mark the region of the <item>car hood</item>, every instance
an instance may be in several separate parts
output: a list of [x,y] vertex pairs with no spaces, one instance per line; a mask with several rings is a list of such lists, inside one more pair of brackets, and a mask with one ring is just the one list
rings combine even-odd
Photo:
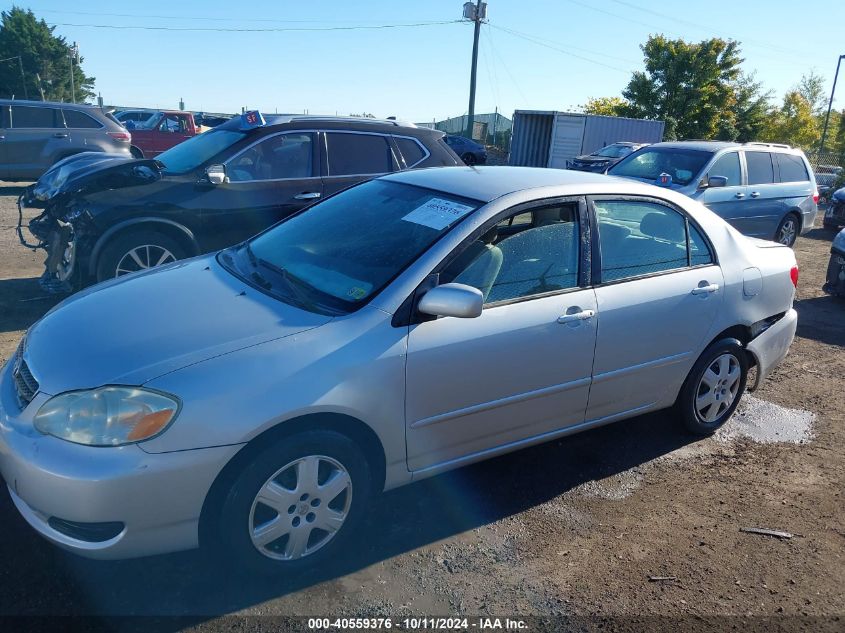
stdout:
[[39,207],[67,196],[147,184],[160,179],[162,166],[158,161],[150,159],[137,159],[120,154],[106,154],[98,152],[84,152],[59,161],[40,177],[38,181],[27,189],[24,195],[24,201],[27,206]]
[[25,358],[42,391],[50,394],[111,384],[139,385],[162,375],[201,361],[265,342],[293,335],[328,323],[332,317],[304,311],[263,294],[242,282],[222,268],[213,256],[204,256],[100,284],[73,296],[49,312],[31,328],[26,337]]
[[832,243],[832,250],[833,250],[840,254],[845,254],[845,228],[836,235]]
[[840,201],[845,201],[845,187],[838,189],[834,192],[832,197],[837,200]]
[[579,155],[574,159],[582,162],[611,162],[615,160],[615,159],[608,157],[604,157],[587,154],[588,155]]

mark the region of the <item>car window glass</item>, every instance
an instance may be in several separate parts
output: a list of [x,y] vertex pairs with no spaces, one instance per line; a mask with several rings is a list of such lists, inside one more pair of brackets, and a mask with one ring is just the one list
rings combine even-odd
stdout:
[[715,263],[712,254],[705,240],[697,228],[692,224],[688,222],[689,240],[690,262],[692,266]]
[[44,128],[63,127],[55,124],[54,109],[50,108],[23,106],[12,106],[12,124],[13,128]]
[[187,125],[185,119],[174,116],[166,116],[161,122],[158,129],[163,132],[174,133],[185,133]]
[[326,132],[329,176],[387,173],[398,169],[394,156],[386,137],[381,135],[348,133],[338,133]]
[[92,117],[82,112],[74,110],[63,110],[66,126],[69,128],[83,128],[90,129],[103,127],[100,123]]
[[687,247],[686,220],[681,214],[665,206],[650,202],[631,200],[610,201],[602,200],[594,202],[598,223],[601,253],[603,282],[619,280],[653,273],[687,267]]
[[[442,274],[442,280],[469,285],[480,290],[486,303],[518,299],[578,286],[579,241],[576,203],[566,203],[514,215],[497,224],[463,249]],[[505,225],[511,230],[503,231]],[[525,222],[526,215],[531,221]]]
[[748,184],[751,185],[774,183],[774,178],[771,154],[767,152],[745,152],[748,175]]
[[809,180],[809,176],[804,162],[800,156],[779,153],[774,155],[778,163],[780,178],[780,182],[801,182]]
[[395,140],[400,151],[404,158],[405,162],[408,167],[412,167],[421,161],[425,157],[425,153],[418,142],[412,139],[399,137],[394,137]]
[[227,174],[232,182],[304,178],[313,177],[313,135],[309,133],[291,133],[270,136],[236,156],[227,166]]
[[719,176],[727,178],[726,186],[737,186],[741,185],[741,170],[738,152],[730,152],[721,156],[713,165],[710,169],[708,175],[710,177]]
[[0,128],[7,129],[9,126],[9,120],[8,122],[9,114],[9,107],[4,105],[4,106],[0,107]]

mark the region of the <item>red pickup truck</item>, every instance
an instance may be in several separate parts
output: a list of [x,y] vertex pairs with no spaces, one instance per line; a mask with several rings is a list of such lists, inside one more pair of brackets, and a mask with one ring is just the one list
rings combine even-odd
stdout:
[[166,110],[157,113],[145,122],[130,128],[131,136],[131,153],[137,158],[153,158],[164,151],[204,131],[196,125],[192,112]]

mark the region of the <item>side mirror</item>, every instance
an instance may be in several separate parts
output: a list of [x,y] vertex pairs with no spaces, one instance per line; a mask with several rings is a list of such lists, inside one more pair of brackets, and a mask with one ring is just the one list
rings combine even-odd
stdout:
[[721,176],[709,176],[707,183],[707,188],[716,188],[728,186],[727,185],[728,180],[727,177]]
[[435,316],[448,316],[460,318],[475,318],[482,314],[483,296],[480,290],[467,285],[456,283],[450,283],[435,287],[425,293],[419,302],[418,309],[422,313]]
[[216,185],[222,184],[228,180],[226,176],[226,169],[224,165],[220,164],[210,165],[206,170],[206,173],[209,183]]

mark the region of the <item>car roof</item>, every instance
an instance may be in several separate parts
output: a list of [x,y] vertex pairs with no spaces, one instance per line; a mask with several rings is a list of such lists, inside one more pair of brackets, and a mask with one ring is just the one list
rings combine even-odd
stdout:
[[741,147],[741,144],[733,142],[721,141],[691,140],[689,141],[675,141],[654,143],[649,147],[654,148],[667,148],[688,149],[713,152],[733,147]]
[[0,99],[0,103],[7,105],[38,106],[46,107],[61,108],[84,110],[97,110],[102,111],[104,110],[97,105],[89,104],[77,104],[65,102],[57,102],[15,99]]
[[[384,176],[380,179],[432,189],[486,203],[503,196],[514,192],[551,187],[572,186],[573,190],[572,195],[579,195],[589,188],[597,192],[602,186],[615,185],[634,193],[650,190],[648,185],[642,185],[626,179],[586,172],[546,168],[501,166],[485,166],[481,167],[439,167],[404,171]],[[576,189],[583,190],[576,193]]]

